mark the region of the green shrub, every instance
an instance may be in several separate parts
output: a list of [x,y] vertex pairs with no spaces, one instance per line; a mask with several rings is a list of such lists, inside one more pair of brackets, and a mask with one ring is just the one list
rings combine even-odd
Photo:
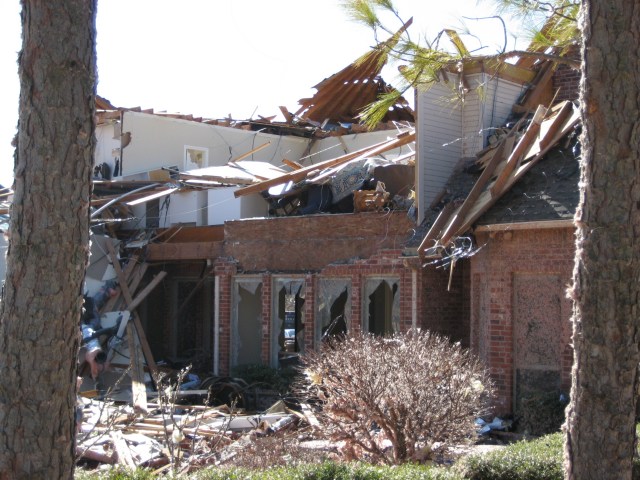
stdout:
[[[501,450],[484,454],[473,455],[463,458],[453,468],[461,478],[473,480],[563,480],[563,446],[564,438],[563,434],[558,432],[530,441],[521,441],[510,445]],[[640,458],[634,458],[633,479],[640,480]],[[640,425],[637,429],[637,433],[640,434]]]
[[199,480],[463,480],[452,472],[446,469],[414,465],[405,465],[392,467],[386,466],[375,466],[359,463],[341,463],[327,462],[321,464],[258,470],[237,469],[229,470],[212,469],[200,471],[195,477],[190,477]]
[[462,459],[456,467],[461,473],[463,477],[473,480],[563,480],[563,436],[560,432],[529,441],[521,441],[510,445],[498,451],[482,454],[471,455]]
[[116,467],[112,469],[104,471],[86,471],[80,468],[76,468],[76,471],[74,477],[75,480],[151,480],[157,478],[152,472],[151,470],[145,469],[141,469],[131,470],[119,467]]

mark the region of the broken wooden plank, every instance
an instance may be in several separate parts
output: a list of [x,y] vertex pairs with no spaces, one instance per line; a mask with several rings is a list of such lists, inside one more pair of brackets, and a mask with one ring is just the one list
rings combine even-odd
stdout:
[[418,252],[420,256],[423,256],[425,250],[429,248],[428,243],[432,241],[437,243],[437,239],[446,223],[448,222],[455,208],[454,202],[448,202],[442,209],[418,248]]
[[131,367],[129,373],[132,384],[132,403],[136,412],[147,413],[147,408],[146,386],[144,379],[144,371],[142,353],[140,348],[140,344],[138,336],[133,325],[130,322],[127,327],[127,333],[130,361]]
[[105,452],[102,447],[90,447],[86,448],[79,445],[76,449],[76,455],[81,458],[107,464],[115,464],[116,460],[113,455],[110,455]]
[[129,310],[134,310],[148,295],[167,275],[167,271],[162,271],[157,274],[141,292],[133,299],[131,304],[127,306]]
[[250,156],[259,151],[265,148],[271,144],[271,141],[267,141],[266,143],[262,144],[239,156],[235,158],[228,162],[228,163],[232,164]]
[[282,163],[290,167],[295,170],[299,170],[305,167],[302,166],[302,165],[294,161],[289,160],[285,158],[283,158],[282,161]]
[[516,113],[526,113],[530,111],[536,106],[544,103],[548,103],[548,97],[552,96],[550,87],[555,69],[555,65],[550,61],[546,61],[540,68],[536,77],[527,91],[522,102],[513,106],[512,111]]
[[530,148],[539,132],[542,123],[547,112],[546,107],[539,105],[526,131],[519,141],[515,148],[510,154],[504,167],[499,174],[495,182],[491,187],[491,193],[494,195],[501,193],[509,177],[516,168],[526,151]]
[[251,179],[239,177],[229,177],[203,174],[203,175],[180,173],[178,177],[182,180],[191,180],[198,181],[215,182],[219,184],[230,185],[250,185],[255,183],[256,179]]
[[[131,312],[138,336],[148,367],[152,374],[152,378],[155,384],[155,377],[157,373],[157,367],[150,348],[141,322],[136,311]],[[121,268],[114,248],[111,242],[107,242],[110,257],[115,270],[127,305],[131,304],[133,300],[130,293],[125,276]]]
[[474,185],[461,206],[455,213],[442,234],[439,243],[446,245],[455,234],[468,213],[480,196],[496,170],[503,160],[505,154],[513,149],[515,130],[513,128],[497,148],[493,156]]
[[[547,122],[541,126],[541,133],[538,145],[538,150],[541,151],[547,149],[547,147],[552,146],[556,134],[562,127],[573,111],[573,103],[566,101],[555,108],[559,108],[554,111],[555,116]],[[527,157],[532,156],[533,152],[531,151],[527,153]]]
[[122,465],[132,469],[136,469],[137,467],[130,450],[124,438],[119,430],[112,430],[109,435],[113,443],[115,451],[117,455],[117,459],[118,463]]
[[149,201],[169,195],[181,189],[178,187],[172,187],[161,191],[130,201],[126,202],[127,205],[132,206],[148,202]]
[[234,193],[235,197],[246,195],[263,191],[272,186],[282,184],[291,181],[296,182],[306,178],[307,174],[311,171],[323,168],[327,168],[335,166],[357,158],[367,158],[410,143],[415,140],[415,130],[411,130],[398,134],[395,138],[372,145],[345,155],[300,169],[250,186],[238,189]]
[[[519,166],[512,176],[510,176],[503,190],[503,193],[507,191],[540,159],[555,145],[566,135],[573,129],[580,119],[580,115],[578,110],[573,108],[571,102],[567,102],[570,106],[572,114],[562,123],[562,126],[554,130],[556,132],[548,143],[547,146],[528,161]],[[466,219],[457,230],[456,235],[464,232],[470,228],[472,224],[494,204],[499,199],[502,194],[493,197],[488,190],[483,193],[474,207],[468,214]]]
[[308,403],[302,403],[300,404],[304,417],[309,425],[315,428],[320,427],[320,423],[310,407]]
[[286,123],[291,124],[292,124],[294,120],[294,116],[288,111],[287,107],[283,106],[279,106],[279,108],[281,112],[285,119]]
[[[135,265],[129,276],[128,285],[130,292],[135,293],[147,270],[148,264],[146,263]],[[123,303],[123,299],[120,291],[120,294],[117,298],[112,310],[120,310]]]
[[[100,311],[101,314],[107,312],[115,310],[115,306],[121,294],[121,290],[119,285],[114,287],[116,294],[110,297],[101,308]],[[137,265],[138,258],[139,258],[137,254],[135,254],[130,257],[126,266],[125,265],[124,274],[128,281]]]

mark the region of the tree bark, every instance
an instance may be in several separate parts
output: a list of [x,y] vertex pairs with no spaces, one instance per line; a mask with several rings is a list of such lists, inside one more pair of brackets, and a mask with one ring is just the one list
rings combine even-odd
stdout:
[[571,402],[567,410],[565,457],[566,474],[568,479],[631,479],[635,437],[635,408],[637,399],[640,329],[640,244],[640,98],[640,60],[638,52],[640,41],[640,5],[637,1],[619,0],[585,0],[582,5],[582,26],[583,38],[581,100],[583,125],[581,171],[581,202],[576,216],[577,240],[572,292],[574,299],[573,330],[574,358]]
[[95,35],[96,0],[22,0],[23,44],[19,57],[20,91],[19,120],[14,172],[15,182],[10,224],[6,279],[1,308],[0,333],[0,479],[53,479],[72,478],[75,460],[74,448],[77,357],[80,341],[79,325],[81,312],[84,275],[89,253],[89,206],[93,157],[95,147],[94,130],[96,64]]

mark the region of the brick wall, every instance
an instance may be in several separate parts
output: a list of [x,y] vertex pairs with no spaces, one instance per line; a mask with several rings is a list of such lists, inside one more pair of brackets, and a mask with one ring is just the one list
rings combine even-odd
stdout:
[[[579,96],[579,88],[581,73],[579,69],[576,69],[564,64],[559,64],[557,67],[553,77],[553,91],[557,93],[556,102],[560,102],[566,100],[578,100]],[[567,56],[576,60],[580,60],[580,53],[577,47]]]
[[569,389],[572,352],[570,347],[571,325],[570,327],[571,305],[565,294],[566,287],[571,282],[574,254],[574,238],[572,227],[543,230],[527,230],[477,234],[478,243],[487,245],[470,260],[471,347],[488,365],[495,383],[497,396],[495,404],[497,414],[513,413],[515,406],[514,401],[531,391],[545,374],[546,388],[550,388],[557,376],[557,388],[565,390]]
[[382,249],[400,248],[406,240],[411,229],[416,226],[407,217],[406,212],[391,212],[389,213],[365,213],[342,215],[313,215],[297,217],[284,217],[264,219],[249,219],[225,222],[224,254],[237,260],[241,269],[248,271],[296,271],[319,270],[332,263],[357,258],[367,258]]
[[[359,332],[362,328],[362,294],[367,278],[387,277],[399,280],[400,329],[405,330],[411,328],[414,308],[413,303],[413,272],[416,271],[418,283],[416,305],[418,318],[420,318],[420,272],[406,263],[399,248],[380,251],[369,258],[353,260],[347,263],[329,265],[316,272],[307,272],[304,276],[305,295],[304,312],[305,316],[304,345],[305,350],[316,348],[315,329],[315,315],[317,295],[318,277],[348,279],[351,283],[351,332]],[[229,371],[229,365],[232,304],[231,291],[234,277],[242,274],[237,271],[235,259],[217,259],[215,266],[215,275],[219,278],[220,286],[219,316],[220,322],[219,336],[220,374],[225,376]],[[262,272],[262,360],[264,364],[270,364],[272,356],[272,338],[273,293],[272,284],[275,278],[284,275],[276,272]],[[285,276],[297,274],[289,272]]]
[[466,261],[457,261],[452,271],[450,267],[444,268],[426,267],[422,273],[422,283],[424,310],[421,317],[422,327],[448,337],[454,342],[460,342],[463,347],[469,347],[469,325],[468,308],[466,300],[467,296],[464,279],[468,276],[469,267]]
[[219,297],[216,301],[215,295],[212,296],[213,302],[213,307],[212,311],[215,311],[217,301],[219,323],[218,332],[219,337],[218,342],[219,354],[218,358],[219,374],[227,374],[229,371],[229,365],[231,350],[231,325],[230,320],[232,308],[232,278],[236,271],[236,264],[232,259],[220,257],[215,261],[214,268],[214,274],[219,283]]

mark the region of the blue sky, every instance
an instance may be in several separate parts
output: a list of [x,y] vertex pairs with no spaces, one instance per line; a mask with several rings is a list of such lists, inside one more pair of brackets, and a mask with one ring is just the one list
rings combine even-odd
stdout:
[[[366,51],[374,42],[371,31],[350,21],[336,0],[99,0],[97,21],[98,93],[117,106],[151,108],[215,118],[231,115],[238,119],[279,114],[278,106],[283,105],[295,112],[298,99],[313,94],[312,86],[346,66]],[[431,40],[442,28],[460,27],[462,21],[487,46],[480,52],[491,53],[503,43],[502,27],[498,20],[463,20],[462,17],[482,17],[494,14],[492,1],[456,0],[436,3],[428,0],[395,0],[402,18],[415,17],[410,31],[414,39],[422,35]],[[10,184],[13,166],[13,149],[10,145],[17,124],[19,87],[16,59],[21,46],[20,0],[1,0],[0,5],[0,107],[0,183]],[[471,50],[481,46],[476,38],[469,37],[464,39]],[[390,82],[394,75],[392,71],[383,76]],[[509,36],[509,46],[514,47],[514,37]]]

